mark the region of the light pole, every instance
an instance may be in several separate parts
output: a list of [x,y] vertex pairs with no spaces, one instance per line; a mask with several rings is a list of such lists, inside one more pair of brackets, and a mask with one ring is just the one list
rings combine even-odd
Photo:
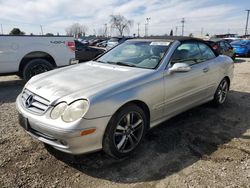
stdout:
[[149,17],[147,18],[146,18],[145,31],[145,36],[148,36],[149,24],[149,22],[151,18]]
[[247,12],[247,17],[245,31],[245,35],[249,34],[248,33],[248,26],[249,14],[250,10],[246,10]]
[[182,24],[182,36],[184,36],[184,28],[185,18],[182,18],[181,22]]

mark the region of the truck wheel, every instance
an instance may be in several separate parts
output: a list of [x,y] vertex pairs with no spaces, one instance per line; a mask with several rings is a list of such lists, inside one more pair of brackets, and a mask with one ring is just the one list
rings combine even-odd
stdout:
[[53,69],[54,68],[52,64],[48,61],[44,59],[34,59],[32,60],[31,60],[27,63],[23,69],[22,74],[23,79],[27,82],[30,78],[41,73],[46,72]]

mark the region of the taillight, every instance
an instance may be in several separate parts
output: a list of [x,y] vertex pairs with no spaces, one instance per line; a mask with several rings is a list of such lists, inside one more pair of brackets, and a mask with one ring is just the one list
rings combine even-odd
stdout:
[[73,41],[69,41],[66,43],[68,48],[73,51],[75,51],[76,47],[75,46],[75,42]]

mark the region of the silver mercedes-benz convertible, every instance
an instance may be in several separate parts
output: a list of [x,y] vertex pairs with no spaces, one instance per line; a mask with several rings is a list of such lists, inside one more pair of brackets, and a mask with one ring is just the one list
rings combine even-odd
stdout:
[[174,116],[186,110],[206,102],[211,101],[218,106],[225,102],[233,74],[233,60],[229,57],[216,54],[210,46],[202,40],[185,37],[171,37],[165,38],[131,39],[110,50],[97,59],[88,62],[54,70],[35,76],[27,83],[16,101],[20,125],[33,137],[61,151],[73,154],[80,154],[103,149],[108,154],[117,158],[125,157],[135,150],[142,141],[144,135],[149,129]]

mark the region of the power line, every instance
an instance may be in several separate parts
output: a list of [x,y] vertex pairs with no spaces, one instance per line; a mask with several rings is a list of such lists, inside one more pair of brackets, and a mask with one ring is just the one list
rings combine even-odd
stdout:
[[181,22],[182,24],[182,36],[184,36],[184,30],[185,18],[182,18]]
[[247,12],[247,17],[245,31],[245,35],[249,34],[248,33],[248,26],[249,14],[250,10],[246,10]]

